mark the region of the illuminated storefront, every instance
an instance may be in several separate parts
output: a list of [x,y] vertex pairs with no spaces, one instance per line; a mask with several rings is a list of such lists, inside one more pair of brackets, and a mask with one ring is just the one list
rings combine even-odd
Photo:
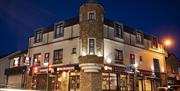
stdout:
[[[40,74],[38,73],[38,74],[33,76],[32,87],[33,89],[42,90],[46,90],[47,88],[47,84],[49,90],[64,91],[80,91],[80,70],[78,66],[79,65],[67,65],[69,66],[65,66],[53,67],[53,71],[50,72],[52,73],[48,73],[48,78],[47,77],[46,69],[40,68],[42,69],[39,69]],[[105,91],[130,91],[134,90],[134,74],[131,72],[126,72],[124,71],[124,67],[114,66],[105,65],[103,70],[102,73],[102,90]],[[155,91],[157,90],[157,86],[159,86],[159,79],[156,79],[158,78],[152,76],[152,73],[153,72],[140,70],[140,71],[138,74],[138,79],[137,84],[139,88],[139,91],[151,91],[151,90]],[[48,84],[47,81],[47,79],[48,80]]]

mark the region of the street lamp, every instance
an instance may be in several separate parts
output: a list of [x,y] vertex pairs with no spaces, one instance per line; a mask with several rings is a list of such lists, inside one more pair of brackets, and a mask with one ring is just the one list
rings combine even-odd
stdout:
[[173,40],[171,38],[167,38],[163,40],[163,43],[166,48],[169,47],[171,47],[173,44]]

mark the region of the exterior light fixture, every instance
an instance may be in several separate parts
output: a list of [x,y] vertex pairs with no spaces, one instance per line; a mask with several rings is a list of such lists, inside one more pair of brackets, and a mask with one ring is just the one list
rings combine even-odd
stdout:
[[109,58],[107,58],[106,62],[109,64],[113,61]]

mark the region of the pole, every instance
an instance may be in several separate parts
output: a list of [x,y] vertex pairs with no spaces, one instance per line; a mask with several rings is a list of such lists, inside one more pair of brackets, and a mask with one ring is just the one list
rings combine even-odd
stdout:
[[134,69],[134,91],[138,91],[136,86],[137,84],[137,77],[136,66]]
[[109,73],[109,91],[110,91],[110,71]]
[[46,91],[48,91],[48,80],[49,76],[48,78],[49,74],[49,67],[47,65],[47,80],[46,78],[47,82],[46,86],[47,85],[46,87]]

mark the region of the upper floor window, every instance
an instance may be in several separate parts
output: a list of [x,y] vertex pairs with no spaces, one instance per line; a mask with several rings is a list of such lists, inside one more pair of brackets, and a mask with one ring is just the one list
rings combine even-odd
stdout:
[[55,38],[63,37],[64,35],[64,25],[62,24],[60,24],[56,26],[55,33]]
[[20,57],[17,57],[12,60],[14,60],[13,63],[14,68],[15,67],[20,66]]
[[62,63],[63,55],[63,49],[57,49],[59,50],[55,50],[54,53],[54,59],[53,63],[56,64]]
[[139,56],[139,61],[142,62],[143,61],[143,57],[141,56]]
[[90,55],[94,55],[95,53],[95,39],[94,38],[90,38],[88,41],[89,49],[89,53]]
[[158,41],[156,37],[152,37],[152,48],[158,48]]
[[33,61],[33,65],[38,66],[40,66],[41,60],[41,54],[40,53],[38,54],[34,54]]
[[135,54],[130,54],[130,62],[131,64],[135,64]]
[[35,35],[35,43],[37,43],[42,42],[43,38],[43,31],[37,31]]
[[73,48],[72,50],[72,54],[76,54],[76,48]]
[[45,53],[44,58],[44,63],[49,63],[49,53]]
[[141,32],[136,32],[136,42],[139,44],[143,44],[143,33]]
[[88,14],[88,20],[96,20],[96,12],[94,11],[89,11]]
[[123,36],[123,30],[121,25],[117,24],[115,24],[115,37],[122,38]]
[[123,64],[123,52],[124,51],[120,50],[115,49],[115,63],[122,64]]

